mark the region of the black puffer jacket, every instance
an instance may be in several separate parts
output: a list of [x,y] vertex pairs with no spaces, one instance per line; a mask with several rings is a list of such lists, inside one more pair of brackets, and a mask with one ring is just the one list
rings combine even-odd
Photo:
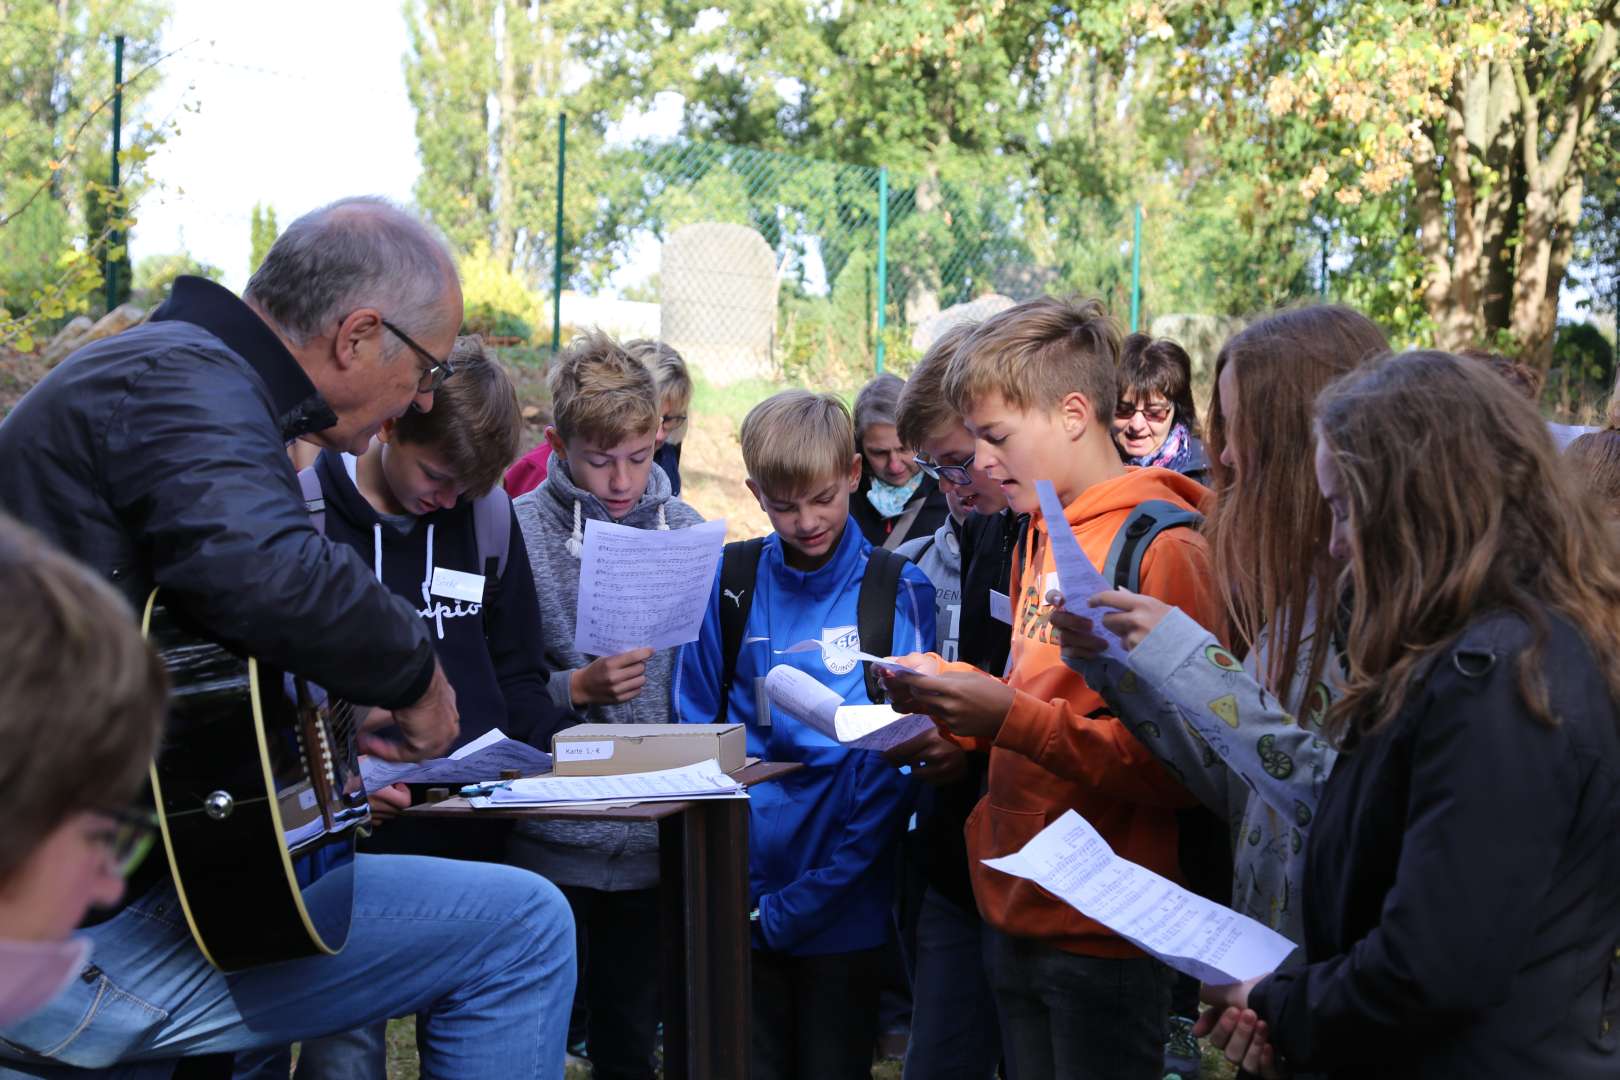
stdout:
[[1620,764],[1620,731],[1599,663],[1571,625],[1551,615],[1541,664],[1557,726],[1530,719],[1518,697],[1518,657],[1533,635],[1524,618],[1500,612],[1480,618],[1438,657],[1395,721],[1340,755],[1311,829],[1304,886],[1305,964],[1286,968],[1259,983],[1249,999],[1292,1064],[1335,1077],[1620,1077]]
[[29,392],[0,425],[0,506],[112,580],[139,612],[154,585],[226,644],[312,679],[341,698],[393,708],[415,702],[431,680],[435,655],[426,628],[410,606],[377,581],[351,548],[324,540],[313,527],[285,449],[290,438],[335,424],[336,418],[289,352],[252,310],[223,288],[200,278],[180,277],[170,298],[147,323],[76,351]]

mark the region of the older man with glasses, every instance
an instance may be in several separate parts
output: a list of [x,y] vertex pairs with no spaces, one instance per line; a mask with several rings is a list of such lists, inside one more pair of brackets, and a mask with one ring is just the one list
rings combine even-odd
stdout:
[[[431,756],[449,747],[459,729],[455,701],[421,619],[348,548],[326,542],[312,525],[285,447],[298,437],[329,449],[361,452],[384,423],[411,408],[431,411],[434,391],[454,372],[447,358],[462,321],[462,300],[454,266],[442,242],[415,218],[380,199],[346,199],[304,215],[279,238],[240,299],[213,282],[183,276],[148,323],[76,351],[37,385],[0,424],[0,505],[107,578],[135,606],[156,586],[193,622],[229,647],[310,679],[338,698],[391,710],[396,737],[362,736],[364,750],[401,761]],[[574,973],[572,918],[558,891],[541,878],[512,868],[399,856],[361,856],[355,860],[354,921],[343,953],[222,975],[191,941],[163,861],[150,859],[130,881],[128,907],[86,931],[98,960],[53,1003],[30,1019],[0,1027],[0,1077],[55,1075],[59,1065],[96,1068],[283,1044],[416,1012],[425,1071],[440,1076],[509,1075],[561,1077]]]

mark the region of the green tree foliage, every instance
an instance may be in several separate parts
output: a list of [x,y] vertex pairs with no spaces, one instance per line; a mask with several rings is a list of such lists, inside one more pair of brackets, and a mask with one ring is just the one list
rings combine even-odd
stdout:
[[276,212],[273,206],[265,207],[256,201],[250,213],[250,242],[249,275],[255,272],[262,263],[279,235]]
[[218,282],[223,278],[223,270],[210,264],[204,263],[185,252],[146,256],[134,265],[132,299],[146,307],[161,302],[166,296],[176,277],[183,275],[199,276]]
[[[167,8],[154,0],[15,0],[5,4],[0,30],[0,286],[0,344],[30,350],[39,332],[72,313],[87,311],[100,300],[102,257],[127,265],[127,249],[122,241],[134,221],[129,209],[145,184],[143,164],[162,133],[141,119],[141,101],[156,83],[157,41]],[[125,34],[122,182],[118,191],[110,191],[111,105],[114,88],[112,39]]]
[[743,184],[707,173],[672,176],[655,156],[605,148],[615,122],[671,91],[684,103],[680,137],[889,170],[891,232],[887,308],[892,326],[986,291],[1080,290],[1127,309],[1132,209],[1144,207],[1143,291],[1147,310],[1245,314],[1323,293],[1361,305],[1407,343],[1510,345],[1542,365],[1550,360],[1558,294],[1571,262],[1604,260],[1608,233],[1590,227],[1575,244],[1580,205],[1606,207],[1601,171],[1614,157],[1603,105],[1618,77],[1616,0],[1476,0],[1436,6],[1423,0],[1108,0],[1072,6],[969,0],[911,4],[568,0],[548,5],[502,0],[419,0],[413,6],[412,84],[426,173],[420,197],[457,242],[487,239],[495,256],[536,281],[548,270],[558,111],[566,106],[570,125],[567,248],[574,282],[597,281],[628,249],[630,232],[705,216],[749,222],[780,250],[816,234],[830,289],[874,252],[875,182],[861,170],[763,179],[730,162]]

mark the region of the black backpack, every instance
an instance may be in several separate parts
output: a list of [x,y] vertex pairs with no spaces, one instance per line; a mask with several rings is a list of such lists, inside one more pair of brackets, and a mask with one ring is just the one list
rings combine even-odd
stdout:
[[[1100,572],[1102,577],[1115,587],[1140,592],[1141,563],[1149,546],[1164,531],[1179,527],[1198,528],[1204,520],[1201,513],[1164,500],[1147,500],[1132,508],[1115,537]],[[1013,562],[1014,567],[1022,566],[1028,533],[1026,528],[1020,534]]]
[[[715,723],[725,722],[729,709],[729,696],[735,681],[737,664],[751,608],[764,537],[728,543],[723,550],[720,579],[720,615],[723,674]],[[862,651],[878,656],[889,656],[893,648],[894,619],[900,577],[907,560],[887,549],[872,547],[857,598],[857,627]],[[881,703],[886,699],[880,682],[870,664],[864,664],[867,695],[873,703]]]

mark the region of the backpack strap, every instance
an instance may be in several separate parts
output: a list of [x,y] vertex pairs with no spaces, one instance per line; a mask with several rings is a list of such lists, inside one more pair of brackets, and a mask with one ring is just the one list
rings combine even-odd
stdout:
[[297,475],[306,510],[310,515],[312,525],[319,534],[325,535],[325,499],[315,467],[312,465],[298,471]]
[[1147,550],[1157,536],[1168,529],[1185,527],[1198,529],[1204,517],[1198,512],[1164,500],[1147,500],[1134,507],[1115,537],[1101,572],[1104,579],[1112,582],[1114,587],[1139,592],[1141,564]]
[[489,492],[473,501],[472,507],[476,549],[485,581],[483,605],[487,608],[496,601],[509,558],[512,524],[511,498],[498,482]]
[[[890,550],[874,547],[868,554],[868,560],[860,585],[857,601],[857,627],[862,651],[881,657],[888,656],[893,652],[894,622],[900,577],[907,560]],[[869,663],[864,665],[865,682],[869,700],[875,704],[887,700],[876,672]]]
[[725,723],[729,708],[729,696],[735,681],[738,661],[752,604],[755,584],[765,539],[760,537],[726,544],[722,552],[720,579],[720,621],[722,656],[722,674],[718,707],[714,723]]
[[[916,551],[905,557],[913,563],[920,566],[922,561],[927,555],[936,542],[935,537],[931,533],[917,549]],[[891,549],[896,550],[898,554],[898,549]]]

